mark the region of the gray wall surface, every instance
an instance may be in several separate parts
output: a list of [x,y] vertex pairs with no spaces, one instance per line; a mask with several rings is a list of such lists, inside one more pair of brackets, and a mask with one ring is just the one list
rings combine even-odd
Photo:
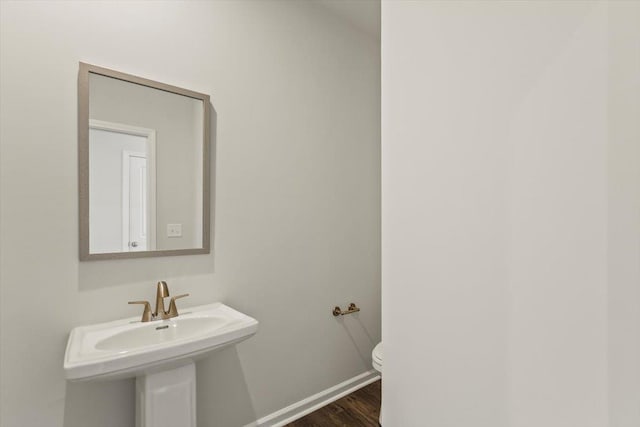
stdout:
[[[98,383],[66,383],[62,366],[68,332],[76,326],[139,315],[139,308],[126,305],[130,299],[153,299],[156,280],[167,280],[172,294],[190,293],[191,297],[180,301],[183,307],[221,301],[260,320],[257,336],[197,363],[199,426],[239,427],[370,369],[370,351],[380,338],[380,153],[380,78],[379,43],[311,2],[272,1],[160,2],[0,2],[0,159],[0,299],[0,426],[7,427],[130,427],[134,419],[134,381],[128,380]],[[212,210],[212,252],[208,255],[88,262],[78,262],[77,147],[77,77],[79,60],[209,94],[216,112]],[[354,301],[363,309],[358,315],[336,320],[331,314],[332,307]]]

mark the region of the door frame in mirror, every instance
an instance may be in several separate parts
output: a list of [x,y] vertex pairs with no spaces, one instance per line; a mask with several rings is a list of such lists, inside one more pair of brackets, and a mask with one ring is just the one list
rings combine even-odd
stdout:
[[[80,62],[78,80],[78,173],[79,229],[79,261],[152,257],[203,254],[210,254],[210,99],[208,95],[102,67]],[[89,184],[89,131],[90,127],[89,96],[89,78],[90,74],[100,75],[200,100],[203,102],[203,119],[202,164],[203,180],[202,187],[203,191],[202,200],[202,248],[143,251],[132,252],[90,253]]]
[[[146,180],[148,187],[148,191],[146,203],[148,211],[147,222],[148,242],[148,246],[154,250],[156,245],[156,157],[156,130],[94,119],[89,119],[89,133],[92,130],[99,130],[143,137],[146,139],[146,156],[149,160]],[[131,151],[123,151],[122,156],[122,240],[122,252],[128,251],[129,243],[129,232],[128,228],[129,218],[129,195],[128,188],[129,178],[128,174],[129,170],[128,164],[125,160],[125,154],[131,154]]]

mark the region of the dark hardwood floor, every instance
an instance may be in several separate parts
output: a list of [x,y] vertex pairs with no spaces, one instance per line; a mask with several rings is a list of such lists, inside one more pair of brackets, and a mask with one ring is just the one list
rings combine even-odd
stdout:
[[375,382],[315,411],[300,419],[286,425],[286,427],[378,427],[378,422],[381,399],[381,380]]

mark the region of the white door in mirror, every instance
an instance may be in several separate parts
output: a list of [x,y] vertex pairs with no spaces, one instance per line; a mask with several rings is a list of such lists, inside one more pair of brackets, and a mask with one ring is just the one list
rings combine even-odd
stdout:
[[128,198],[128,203],[123,203],[124,208],[129,208],[123,210],[123,218],[128,216],[128,220],[122,221],[126,224],[123,232],[128,233],[125,239],[128,243],[128,251],[144,251],[148,250],[147,239],[148,218],[147,201],[147,159],[145,153],[131,153],[125,152],[123,158],[123,169],[128,172],[128,180],[123,180],[127,188],[123,188],[123,193],[124,197]]
[[148,137],[121,131],[112,123],[98,122],[90,128],[92,154],[90,158],[91,167],[90,174],[90,186],[92,194],[90,201],[90,222],[96,225],[90,229],[90,249],[92,253],[105,253],[136,250],[149,250],[149,232],[153,221],[148,217],[155,211],[149,200],[149,184],[154,185],[149,179]]

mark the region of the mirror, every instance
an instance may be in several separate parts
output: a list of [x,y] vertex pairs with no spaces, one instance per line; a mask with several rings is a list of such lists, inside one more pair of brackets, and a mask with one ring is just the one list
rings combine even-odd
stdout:
[[79,101],[78,116],[79,172],[80,260],[92,260],[209,253],[209,126],[210,96],[89,64],[80,63],[78,90]]

